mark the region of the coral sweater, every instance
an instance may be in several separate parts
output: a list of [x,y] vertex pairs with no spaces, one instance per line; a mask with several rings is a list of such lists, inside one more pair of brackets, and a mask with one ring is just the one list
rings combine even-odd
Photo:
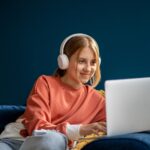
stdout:
[[65,84],[61,81],[59,77],[41,75],[37,80],[34,85],[32,90],[27,100],[27,105],[25,113],[20,117],[24,120],[22,122],[27,130],[29,136],[30,135],[31,135],[34,130],[46,129],[47,130],[53,130],[53,129],[63,133],[66,134],[66,125],[69,124],[86,124],[100,121],[104,121],[106,120],[105,109],[105,101],[103,96],[101,95],[94,89],[90,86],[86,85],[78,89],[75,89]]

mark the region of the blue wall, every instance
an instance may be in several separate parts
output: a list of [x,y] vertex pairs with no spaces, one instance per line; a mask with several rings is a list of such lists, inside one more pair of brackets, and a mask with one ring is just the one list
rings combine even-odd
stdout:
[[108,79],[127,78],[150,76],[149,62],[150,48],[150,37],[149,39],[150,31],[150,2],[145,0],[139,1],[126,0],[122,1],[118,0],[104,0],[106,1],[98,0],[76,0],[74,1],[68,0],[2,0],[0,2],[0,70],[1,68],[0,77],[0,104],[24,104],[35,80],[41,74],[52,74],[57,66],[57,62],[56,60],[59,53],[59,47],[61,42],[67,35],[78,32],[86,33],[91,35],[96,39],[100,46],[100,51],[102,59],[102,82],[97,88],[104,88],[104,81]]

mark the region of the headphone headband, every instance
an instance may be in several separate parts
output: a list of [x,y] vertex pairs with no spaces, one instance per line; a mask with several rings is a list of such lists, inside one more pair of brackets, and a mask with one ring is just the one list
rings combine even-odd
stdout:
[[[62,43],[61,44],[60,49],[60,53],[57,59],[59,68],[63,70],[67,69],[69,65],[69,60],[66,54],[64,54],[64,48],[66,44],[68,41],[69,40],[73,37],[79,36],[86,37],[87,37],[93,40],[97,46],[98,48],[98,45],[96,41],[94,40],[96,39],[94,39],[90,36],[86,34],[80,33],[75,33],[77,34],[72,34],[64,39]],[[101,59],[99,57],[99,65],[101,63]],[[99,54],[99,51],[98,52]]]
[[88,37],[94,41],[95,41],[96,45],[98,46],[97,42],[90,36],[86,34],[80,33],[74,33],[76,34],[71,34],[71,35],[65,38],[61,44],[60,49],[60,55],[64,54],[64,48],[67,42],[72,38],[78,36]]

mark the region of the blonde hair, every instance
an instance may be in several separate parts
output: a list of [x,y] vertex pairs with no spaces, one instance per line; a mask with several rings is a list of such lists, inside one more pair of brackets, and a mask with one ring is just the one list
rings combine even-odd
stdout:
[[[84,35],[86,36],[81,35],[83,36],[78,35],[76,36],[75,36],[69,39],[66,43],[64,47],[64,54],[66,54],[69,60],[71,56],[78,51],[79,52],[78,55],[79,55],[83,48],[88,47],[92,50],[93,50],[94,54],[95,54],[97,67],[94,75],[90,80],[90,82],[91,86],[96,87],[100,81],[101,77],[100,69],[99,58],[99,48],[97,43],[92,37],[88,36]],[[56,76],[60,76],[60,77],[64,76],[64,75],[66,72],[66,70],[62,70],[59,68],[58,67],[54,74]]]

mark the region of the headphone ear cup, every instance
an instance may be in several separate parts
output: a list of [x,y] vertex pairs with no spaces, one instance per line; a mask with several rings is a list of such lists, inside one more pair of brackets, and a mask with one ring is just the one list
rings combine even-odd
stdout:
[[63,70],[67,69],[69,65],[69,60],[67,56],[68,55],[62,54],[60,55],[59,55],[57,59],[59,68]]
[[101,65],[101,58],[99,56],[99,65]]

